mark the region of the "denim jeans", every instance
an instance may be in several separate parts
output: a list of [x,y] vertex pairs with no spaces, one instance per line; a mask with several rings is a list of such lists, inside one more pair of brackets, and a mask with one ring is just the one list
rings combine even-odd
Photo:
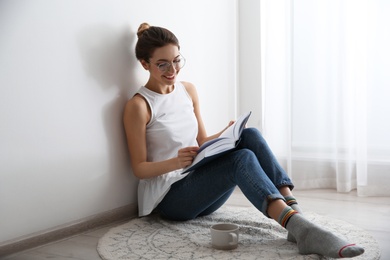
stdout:
[[172,185],[169,191],[157,207],[157,209],[163,217],[173,220],[189,220],[203,215],[207,215],[215,211],[224,204],[232,193],[235,187],[238,186],[249,201],[268,218],[267,209],[270,202],[277,199],[285,200],[277,188],[288,186],[293,190],[293,185],[290,179],[277,161],[265,140],[257,129],[253,128],[245,128],[242,133],[241,140],[235,149],[225,154],[189,173],[186,177]]

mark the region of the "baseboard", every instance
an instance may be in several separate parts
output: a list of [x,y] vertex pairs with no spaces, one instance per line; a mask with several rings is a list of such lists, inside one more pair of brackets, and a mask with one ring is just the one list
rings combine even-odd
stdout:
[[101,213],[70,223],[47,230],[35,233],[30,235],[7,241],[0,244],[0,257],[12,254],[50,243],[80,234],[84,232],[104,226],[114,222],[120,221],[133,218],[137,216],[137,204],[130,204],[125,206]]

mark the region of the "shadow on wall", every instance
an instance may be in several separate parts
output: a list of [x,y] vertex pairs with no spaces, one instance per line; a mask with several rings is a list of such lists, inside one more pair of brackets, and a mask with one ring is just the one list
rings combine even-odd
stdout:
[[102,88],[118,87],[121,92],[130,90],[130,86],[135,82],[135,77],[134,73],[137,62],[134,55],[130,52],[134,52],[135,32],[133,32],[128,28],[116,28],[105,25],[95,25],[84,29],[79,35],[79,44],[81,55],[83,59],[86,72],[90,77],[95,79]]
[[[79,41],[80,53],[83,60],[86,73],[95,80],[103,90],[116,89],[117,93],[111,101],[104,105],[102,116],[105,131],[107,139],[109,157],[109,164],[108,173],[105,177],[110,178],[105,184],[113,187],[117,187],[123,185],[123,178],[130,179],[135,178],[131,172],[130,163],[125,134],[122,121],[123,109],[129,97],[133,96],[139,88],[136,77],[136,67],[138,64],[134,54],[135,38],[136,34],[128,27],[116,28],[105,25],[96,25],[84,29],[79,35]],[[127,189],[135,195],[135,191],[131,189]],[[110,200],[107,196],[104,200]],[[121,178],[117,178],[119,174]],[[111,195],[105,194],[109,197]]]

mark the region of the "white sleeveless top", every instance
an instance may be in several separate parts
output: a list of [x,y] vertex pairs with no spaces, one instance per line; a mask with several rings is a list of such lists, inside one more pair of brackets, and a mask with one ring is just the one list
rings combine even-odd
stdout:
[[[144,97],[148,104],[151,110],[151,118],[146,128],[147,161],[155,162],[170,159],[177,156],[178,150],[185,147],[198,145],[196,139],[198,132],[198,126],[194,111],[192,99],[181,82],[176,82],[173,91],[167,94],[160,94],[143,87],[139,89],[138,93]],[[188,174],[181,174],[182,170],[176,170],[153,178],[140,180],[138,186],[138,194],[139,216],[144,216],[150,214],[167,193],[173,183],[185,177]]]

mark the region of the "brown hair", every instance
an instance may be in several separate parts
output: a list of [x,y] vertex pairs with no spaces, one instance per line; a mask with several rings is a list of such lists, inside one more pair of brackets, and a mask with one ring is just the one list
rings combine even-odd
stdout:
[[142,23],[139,27],[137,32],[138,40],[136,44],[135,51],[136,56],[138,60],[144,60],[148,62],[154,51],[158,48],[163,47],[169,44],[175,45],[180,49],[179,41],[174,34],[170,31],[164,28],[155,26],[151,26],[147,23]]

